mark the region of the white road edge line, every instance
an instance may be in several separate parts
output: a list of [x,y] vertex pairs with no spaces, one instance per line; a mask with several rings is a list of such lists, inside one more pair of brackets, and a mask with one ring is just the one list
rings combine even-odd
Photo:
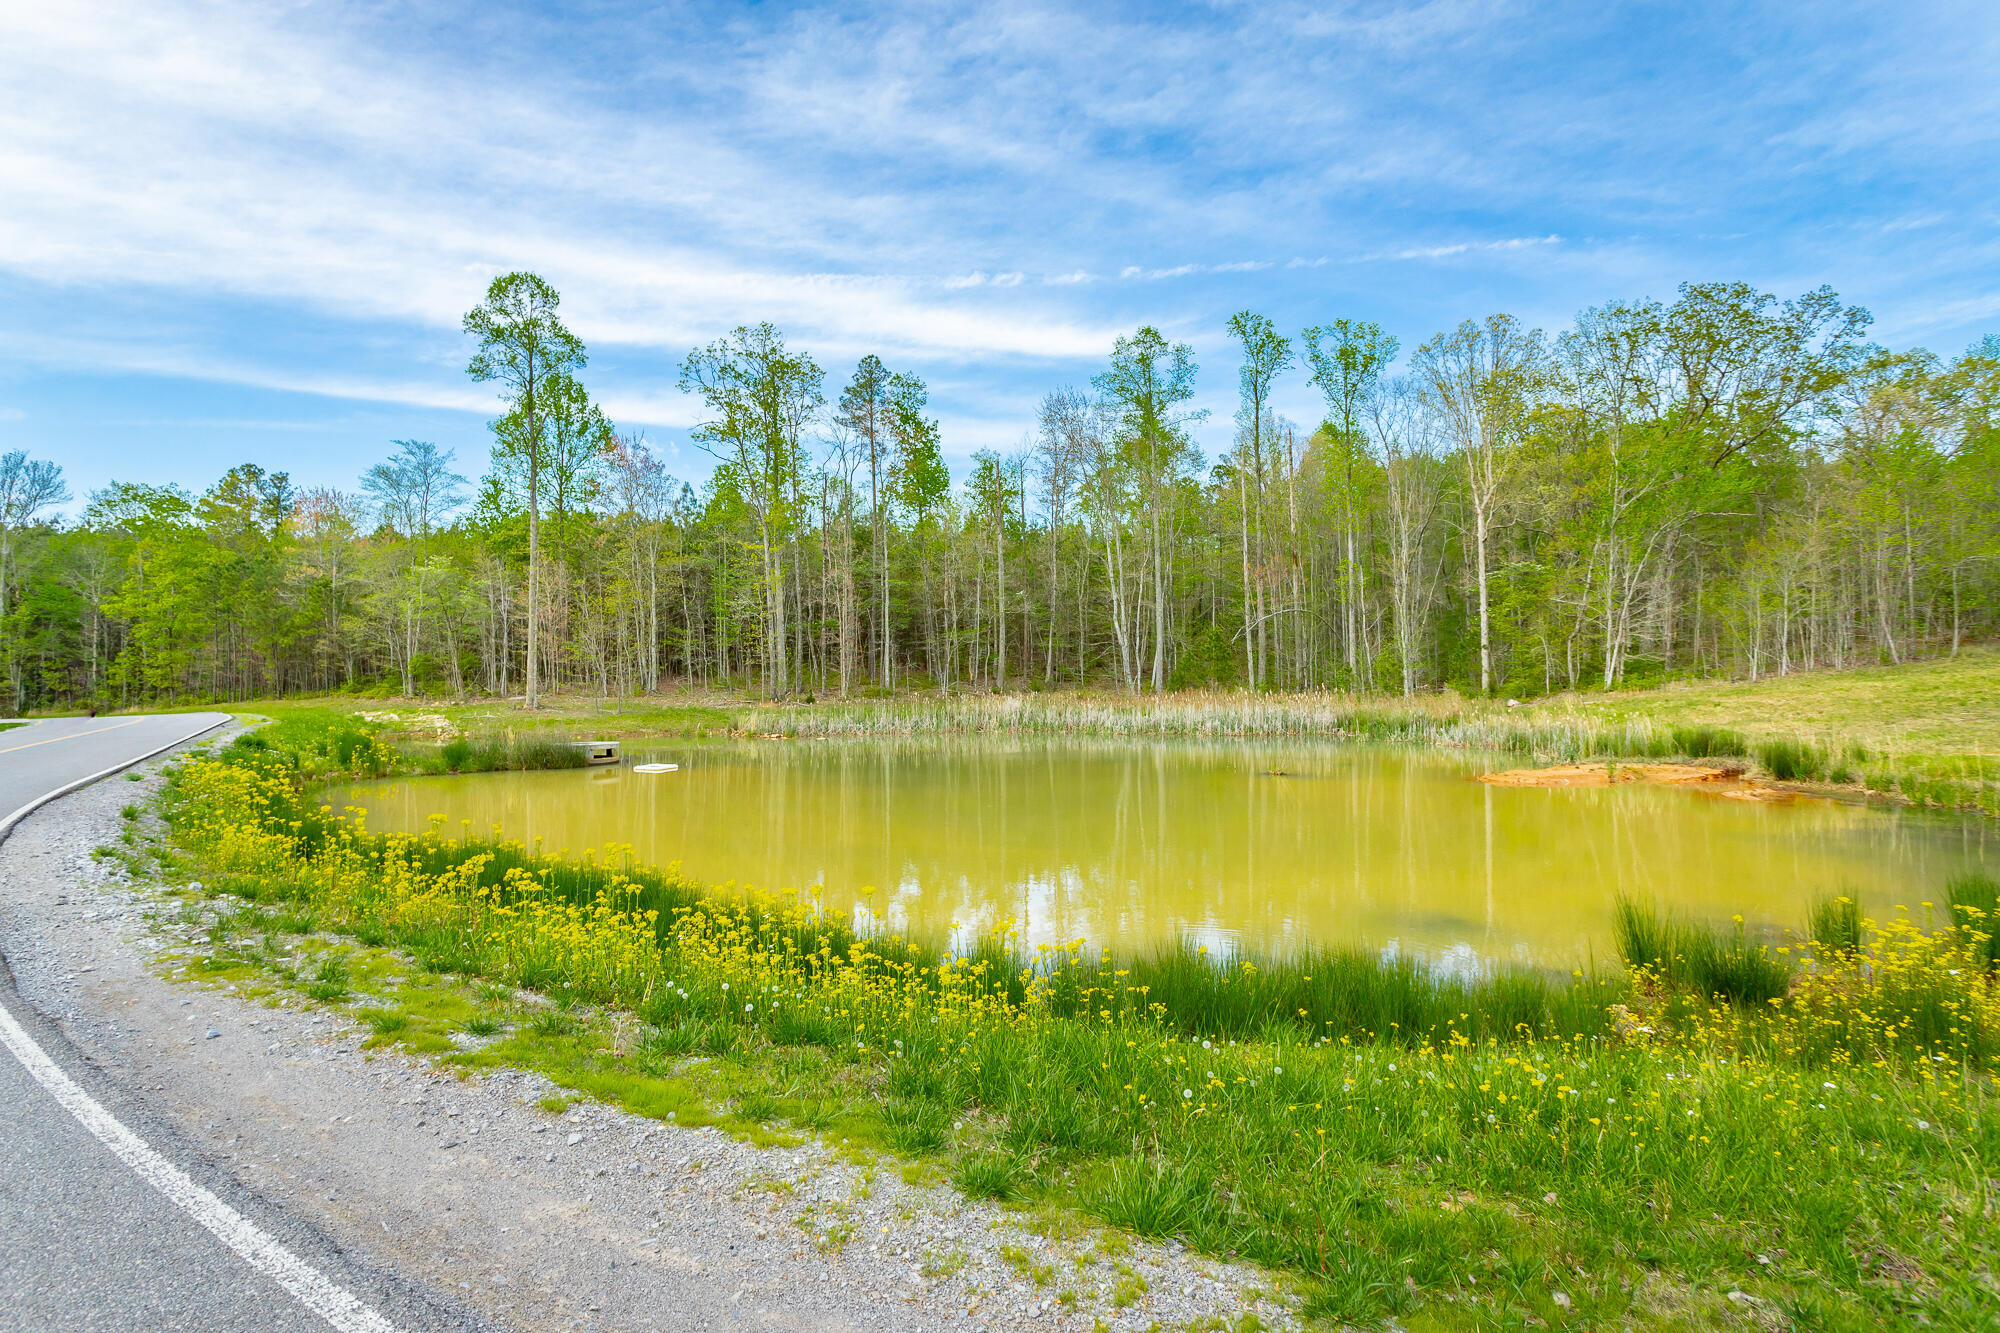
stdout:
[[[167,1160],[127,1128],[64,1073],[0,1003],[0,1039],[27,1070],[79,1122],[137,1174],[192,1217],[253,1268],[271,1278],[340,1333],[399,1333],[398,1329],[350,1293],[340,1288]],[[197,729],[142,756],[111,767],[42,796],[0,820],[0,841],[27,815],[56,798],[163,753],[230,722],[228,718]]]
[[397,1333],[397,1329],[351,1294],[337,1286],[154,1150],[88,1095],[54,1063],[4,1006],[0,1006],[0,1039],[43,1087],[107,1148],[169,1200],[184,1210],[253,1268],[271,1278],[340,1333]]

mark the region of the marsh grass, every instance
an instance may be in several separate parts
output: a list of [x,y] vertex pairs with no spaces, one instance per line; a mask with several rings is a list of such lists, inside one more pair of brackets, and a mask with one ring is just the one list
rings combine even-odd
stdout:
[[[798,957],[809,973],[856,964],[920,976],[934,992],[943,965],[980,973],[1007,1003],[1019,1006],[1036,987],[1056,1014],[1076,1016],[1103,1008],[1148,1014],[1200,1035],[1243,1040],[1284,1028],[1326,1037],[1418,1043],[1459,1032],[1477,1039],[1518,1040],[1537,1036],[1591,1034],[1605,1030],[1604,1007],[1623,991],[1622,976],[1573,978],[1528,968],[1492,968],[1473,975],[1440,972],[1415,957],[1384,960],[1365,950],[1316,949],[1286,957],[1221,959],[1189,945],[1131,957],[1056,949],[1018,952],[1004,939],[985,937],[961,954],[908,937],[858,934],[849,924],[799,912],[796,900],[719,895],[676,874],[615,859],[542,857],[513,842],[397,836],[362,845],[380,874],[464,875],[463,882],[504,907],[519,876],[532,874],[538,892],[582,909],[610,897],[626,912],[651,916],[662,948],[697,920],[704,931],[740,932],[762,952]],[[477,973],[483,966],[459,929],[423,922],[391,926],[389,936],[434,971]],[[729,1021],[729,1003],[721,993],[652,990],[633,1001],[641,1018],[658,1025],[682,1014]],[[779,1020],[792,1040],[813,1041],[822,1025],[811,1015],[788,1010]],[[532,959],[518,962],[521,984],[549,990],[563,979]]]
[[1982,959],[1989,971],[2000,970],[2000,880],[1985,874],[1969,873],[1955,878],[1947,885],[1947,902],[1955,923],[1972,938],[1976,954]]
[[1643,969],[1667,985],[1742,1006],[1764,1005],[1787,994],[1794,972],[1788,960],[1768,945],[1749,940],[1740,917],[1728,933],[1666,913],[1623,895],[1614,902],[1614,933],[1621,954],[1630,967]]
[[275,763],[309,778],[355,777],[374,778],[403,773],[474,773],[495,771],[572,769],[586,766],[586,757],[562,728],[515,729],[455,738],[440,745],[387,740],[384,725],[328,708],[290,708],[262,726],[239,735],[227,750],[237,763]]
[[1743,732],[1701,723],[1657,723],[1645,718],[1605,720],[1562,708],[1513,714],[1448,696],[1395,702],[1334,694],[1271,695],[1236,692],[1185,691],[1164,696],[957,696],[819,705],[810,709],[752,709],[743,726],[754,734],[805,737],[923,735],[954,732],[1125,737],[1332,739],[1465,747],[1570,761],[1595,755],[1698,759],[1749,755],[1752,747]]
[[1781,781],[1809,781],[1821,777],[1827,769],[1826,757],[1815,747],[1799,740],[1782,738],[1759,743],[1756,748],[1756,758],[1771,776]]
[[[1488,967],[1472,974],[1441,971],[1418,958],[1339,949],[1309,949],[1288,957],[1224,962],[1210,957],[1202,948],[1185,944],[1125,960],[1105,958],[1096,967],[1124,974],[1128,985],[1177,1028],[1200,1035],[1235,1040],[1266,1038],[1303,1031],[1312,1035],[1407,1044],[1446,1040],[1453,1032],[1478,1041],[1595,1034],[1605,1031],[1605,1007],[1625,993],[1623,977],[1569,977],[1533,969]],[[1087,1001],[1068,996],[1068,984],[1085,976],[1082,967],[1050,969],[1056,1011],[1073,1016]]]
[[1876,671],[1823,672],[1761,681],[1679,685],[1655,690],[1561,696],[1518,709],[1449,694],[1398,700],[1335,693],[1269,694],[1195,689],[1155,697],[1094,694],[963,695],[867,699],[800,707],[754,706],[744,711],[740,726],[751,734],[794,737],[909,736],[959,732],[1122,737],[1333,739],[1477,749],[1544,762],[1617,759],[1754,761],[1776,780],[1848,785],[1922,806],[2000,814],[2000,757],[2000,736],[1989,701],[2000,688],[2000,653],[1980,649],[1955,662],[1933,662]]
[[1864,936],[1864,924],[1859,902],[1851,893],[1818,898],[1809,906],[1807,921],[1807,941],[1818,948],[1838,954],[1851,955],[1860,950]]
[[500,771],[576,769],[588,766],[583,750],[563,736],[536,732],[458,738],[434,748],[409,747],[405,752],[419,773],[478,773]]

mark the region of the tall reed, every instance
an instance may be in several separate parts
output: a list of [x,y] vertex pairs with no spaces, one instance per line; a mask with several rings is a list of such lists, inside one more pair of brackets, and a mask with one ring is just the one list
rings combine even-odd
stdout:
[[1740,919],[1729,935],[1622,896],[1614,904],[1614,931],[1621,954],[1629,966],[1640,968],[1670,986],[1690,990],[1739,1005],[1759,1005],[1787,994],[1793,973],[1787,961],[1767,946],[1749,942]]
[[1989,875],[1973,872],[1956,877],[1947,885],[1947,902],[1954,922],[1973,943],[1975,951],[1985,962],[1989,970],[2000,969],[2000,881]]
[[585,767],[587,762],[583,749],[562,737],[543,734],[499,734],[481,737],[460,737],[434,750],[408,752],[420,770],[467,773],[522,770],[559,770]]
[[1862,946],[1863,922],[1858,900],[1850,894],[1820,897],[1809,906],[1807,921],[1807,940],[1824,950],[1839,954],[1852,954]]
[[1601,755],[1653,758],[1707,758],[1748,755],[1752,744],[1740,733],[1712,726],[1658,723],[1642,717],[1607,723],[1576,713],[1532,710],[1514,715],[1443,696],[1392,704],[1335,694],[1274,695],[1192,690],[1158,697],[1046,696],[962,696],[819,705],[812,708],[756,708],[746,714],[745,728],[757,734],[803,737],[843,737],[961,733],[1197,738],[1340,739],[1453,746],[1569,760]]

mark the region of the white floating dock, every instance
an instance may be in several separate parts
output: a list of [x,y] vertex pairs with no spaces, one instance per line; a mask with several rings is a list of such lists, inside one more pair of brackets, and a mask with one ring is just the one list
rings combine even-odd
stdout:
[[661,773],[668,773],[678,771],[680,765],[669,763],[648,763],[634,766],[632,771],[636,773],[656,774]]

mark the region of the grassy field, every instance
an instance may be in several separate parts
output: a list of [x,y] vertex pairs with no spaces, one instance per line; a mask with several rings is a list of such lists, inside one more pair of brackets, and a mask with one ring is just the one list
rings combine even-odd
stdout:
[[1665,723],[1696,723],[1730,728],[1759,739],[1794,737],[1839,744],[1856,743],[1884,753],[1915,756],[2000,755],[2000,648],[1969,648],[1957,658],[1842,672],[1819,671],[1757,681],[1672,686],[1642,692],[1565,696],[1535,706],[1571,709],[1587,716],[1619,721],[1638,714]]
[[[713,1123],[761,1142],[818,1133],[983,1195],[1263,1263],[1325,1327],[1642,1329],[1990,1327],[1995,1278],[2000,1008],[1989,923],[1993,885],[1923,886],[1945,917],[1869,923],[1828,902],[1790,944],[1768,948],[1633,909],[1620,930],[1634,966],[1595,977],[1496,971],[1467,981],[1342,953],[1219,966],[1196,952],[1118,959],[1050,949],[1021,958],[1001,939],[963,958],[899,938],[860,939],[798,900],[730,898],[618,859],[536,859],[515,844],[364,835],[315,810],[309,774],[378,761],[337,714],[295,712],[256,740],[186,764],[169,792],[170,846],[129,840],[121,854],[181,885],[182,912],[208,929],[188,971],[344,1006],[388,1042],[468,1068],[501,1063],[537,1069],[577,1094],[683,1124]],[[834,1250],[848,1241],[830,1217],[811,1243]]]

